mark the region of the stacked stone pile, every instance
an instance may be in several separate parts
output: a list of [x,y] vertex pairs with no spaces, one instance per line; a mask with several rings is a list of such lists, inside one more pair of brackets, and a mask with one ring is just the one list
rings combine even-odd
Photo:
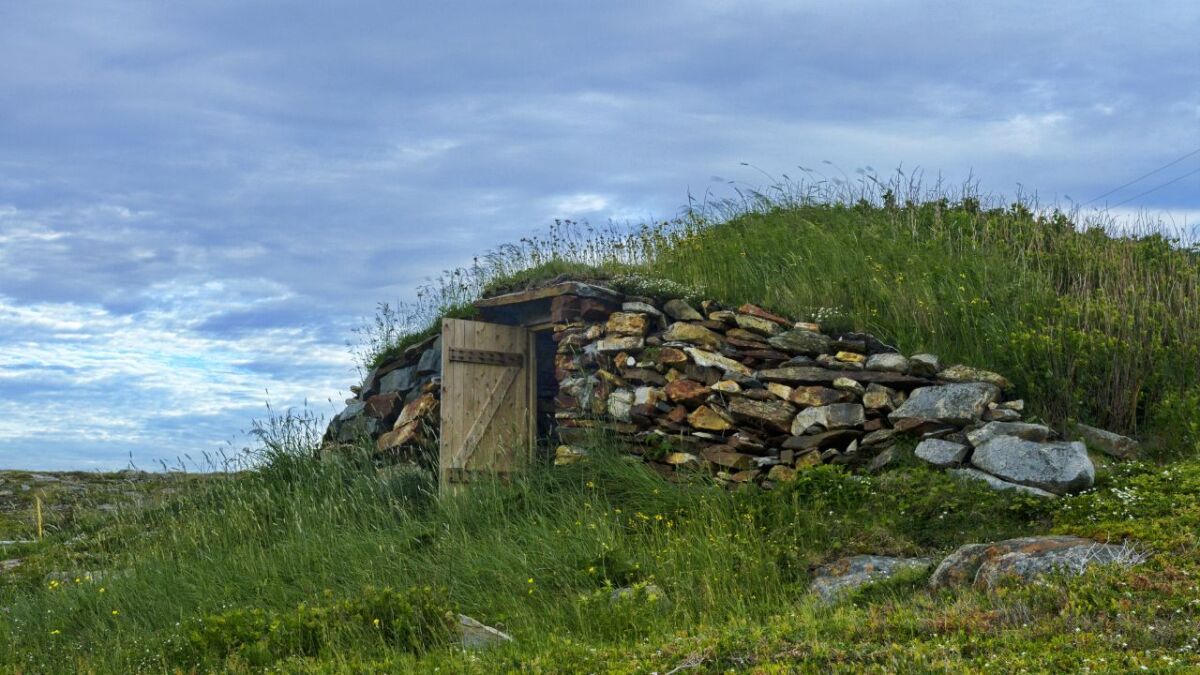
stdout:
[[571,445],[593,429],[604,429],[629,438],[650,466],[671,479],[687,471],[705,471],[732,485],[753,483],[765,486],[792,479],[804,468],[828,462],[879,471],[895,459],[894,445],[903,435],[917,439],[917,457],[963,476],[986,481],[991,485],[1049,497],[1091,487],[1095,472],[1083,443],[1057,441],[1049,427],[1022,422],[1023,401],[1011,399],[1011,384],[999,374],[963,365],[944,366],[934,354],[903,355],[868,334],[826,335],[817,324],[793,321],[748,303],[735,309],[704,301],[698,308],[676,298],[659,306],[647,298],[627,298],[620,308],[607,313],[568,296],[555,300],[556,373],[560,383],[556,416],[564,445],[558,449],[558,463],[574,462],[585,451]]
[[441,363],[441,336],[434,336],[408,348],[398,357],[376,367],[367,374],[362,385],[350,388],[355,397],[346,400],[346,408],[331,421],[324,438],[323,447],[327,452],[367,439],[374,443],[377,452],[386,459],[414,461],[430,466],[435,466],[438,431]]
[[[1024,405],[1003,375],[964,365],[944,365],[935,354],[905,355],[866,333],[827,334],[815,323],[793,321],[750,304],[730,308],[711,301],[697,303],[626,296],[620,302],[561,294],[551,304],[558,392],[554,400],[558,465],[576,461],[586,454],[584,439],[602,430],[623,437],[650,467],[672,480],[702,471],[733,487],[750,484],[764,486],[794,480],[798,471],[825,463],[878,472],[897,460],[897,440],[911,438],[918,458],[966,478],[984,481],[993,487],[1049,497],[1089,488],[1094,481],[1094,468],[1083,442],[1061,440],[1050,427],[1023,421]],[[381,455],[396,459],[427,459],[436,452],[441,345],[437,336],[409,348],[402,356],[373,370],[328,428],[326,448],[370,438]],[[1098,429],[1079,428],[1092,448],[1125,458],[1136,452],[1136,442]]]

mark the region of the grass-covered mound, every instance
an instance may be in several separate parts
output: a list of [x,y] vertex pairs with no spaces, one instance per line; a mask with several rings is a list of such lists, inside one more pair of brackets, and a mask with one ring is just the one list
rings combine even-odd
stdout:
[[461,312],[473,297],[527,287],[548,279],[571,277],[606,283],[634,295],[701,294],[735,306],[750,301],[785,315],[815,319],[831,329],[867,330],[907,353],[934,352],[946,363],[967,363],[1006,374],[1038,415],[1057,425],[1074,419],[1148,439],[1151,453],[1159,457],[1186,455],[1200,448],[1200,429],[1192,413],[1200,403],[1200,251],[1161,230],[1144,228],[1135,233],[1082,225],[1060,212],[1038,212],[1019,204],[985,209],[977,199],[937,200],[900,206],[887,194],[876,203],[817,202],[784,198],[748,203],[717,221],[713,215],[696,214],[632,231],[560,223],[546,236],[501,249],[431,283],[408,315],[392,314],[363,331],[365,361],[406,339],[397,324],[433,325],[443,311]]
[[[539,467],[507,485],[480,484],[455,497],[436,499],[427,477],[349,456],[311,461],[321,424],[295,418],[262,428],[263,461],[255,470],[202,480],[152,506],[56,522],[50,508],[46,540],[16,550],[26,564],[0,577],[0,670],[23,672],[607,672],[842,671],[1184,670],[1200,667],[1200,415],[1197,255],[1161,236],[1125,238],[1079,229],[1058,214],[1039,216],[1022,207],[987,210],[970,200],[902,206],[883,198],[876,205],[777,201],[742,209],[719,223],[699,215],[629,233],[564,225],[436,280],[413,308],[385,314],[363,333],[364,362],[404,343],[441,313],[485,292],[499,292],[566,275],[614,284],[640,295],[679,294],[690,288],[732,303],[754,300],[781,312],[872,332],[909,352],[925,350],[1012,376],[1034,413],[1060,423],[1072,417],[1143,435],[1152,460],[1101,466],[1096,490],[1049,503],[956,480],[915,463],[878,476],[853,475],[835,467],[817,467],[773,491],[726,491],[703,484],[672,484],[621,457],[612,439],[595,438],[588,461],[565,467]],[[902,575],[825,606],[806,593],[816,565],[852,553],[938,556],[962,544],[1051,531],[1134,543],[1153,557],[1130,570],[1095,565],[1083,576],[995,589],[930,592],[921,574]],[[456,649],[452,617],[460,612],[506,630],[516,641],[481,653]],[[0,538],[26,538],[30,524],[7,520]],[[634,589],[614,600],[614,588]]]

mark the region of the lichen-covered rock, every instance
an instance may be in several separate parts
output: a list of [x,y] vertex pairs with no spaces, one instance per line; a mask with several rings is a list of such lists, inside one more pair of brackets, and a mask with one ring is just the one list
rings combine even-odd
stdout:
[[917,457],[939,468],[945,468],[960,465],[970,451],[969,447],[963,444],[939,439],[927,439],[920,442],[916,447],[914,452]]
[[694,348],[685,348],[686,352],[698,366],[719,369],[727,374],[735,374],[750,378],[754,373],[750,368],[729,358],[716,353]]
[[1134,439],[1101,429],[1080,423],[1075,425],[1075,430],[1079,433],[1083,440],[1088,446],[1113,457],[1127,459],[1136,456],[1139,448],[1138,442]]
[[853,400],[853,395],[847,392],[820,386],[795,387],[789,397],[789,401],[801,407],[813,407],[824,406],[836,403],[845,403]]
[[907,373],[909,369],[909,360],[904,356],[900,354],[892,352],[893,353],[878,353],[869,357],[865,365],[866,369],[870,370],[901,373]]
[[1090,564],[1105,564],[1114,563],[1128,566],[1142,562],[1145,558],[1129,547],[1102,543],[1074,536],[1038,536],[1013,539],[987,544],[974,544],[961,547],[944,559],[935,570],[928,582],[933,589],[970,585],[982,590],[992,588],[1007,577],[1028,581],[1052,572],[1082,574]]
[[796,409],[788,403],[780,400],[758,401],[743,397],[733,397],[729,403],[729,410],[734,419],[777,431],[785,433],[789,430]]
[[616,354],[622,352],[628,352],[639,351],[644,348],[645,344],[644,338],[637,336],[609,336],[592,343],[588,348],[604,354]]
[[778,335],[782,333],[784,329],[777,323],[773,321],[753,315],[739,313],[735,315],[735,320],[738,326],[743,329],[757,334],[763,336],[770,337]]
[[813,356],[826,353],[830,349],[831,339],[827,336],[819,333],[801,329],[794,329],[777,334],[769,339],[768,343],[774,347],[790,354],[808,355]]
[[932,560],[927,558],[903,558],[869,555],[857,555],[837,560],[818,568],[809,589],[815,593],[825,602],[834,602],[840,597],[862,586],[889,578],[901,571],[926,569],[932,564]]
[[649,324],[646,314],[629,312],[616,312],[610,315],[606,323],[606,332],[610,335],[625,335],[642,336],[646,334]]
[[662,336],[663,340],[670,342],[678,342],[698,345],[710,349],[718,349],[722,343],[721,335],[698,323],[677,322],[670,325]]
[[976,447],[970,462],[981,469],[1006,481],[1039,488],[1060,495],[1085,489],[1093,486],[1095,475],[1094,466],[1087,454],[1085,445],[1080,442],[1041,443],[1010,436],[997,436]]
[[607,401],[607,406],[608,414],[614,419],[621,422],[627,422],[631,421],[631,410],[635,400],[635,393],[627,389],[616,389],[609,394]]
[[1005,390],[1011,388],[1011,382],[1003,376],[994,372],[959,364],[943,370],[938,373],[938,378],[950,382],[960,383],[969,382],[986,382]]
[[790,429],[792,436],[799,436],[806,433],[811,429],[831,430],[846,429],[862,425],[865,421],[865,410],[861,404],[845,403],[839,403],[805,409],[795,416]]
[[586,458],[587,454],[586,449],[563,444],[556,447],[554,463],[557,466],[563,466],[579,462]]
[[940,360],[936,355],[925,353],[912,355],[909,359],[909,373],[916,376],[929,377],[935,376],[942,369]]
[[771,467],[767,474],[767,479],[776,482],[793,482],[796,478],[796,470],[790,467],[780,464]]
[[967,425],[980,419],[988,404],[996,400],[1000,394],[998,386],[989,383],[974,382],[919,388],[913,391],[905,403],[887,416],[894,425],[901,420],[910,419],[934,421],[961,426]]
[[856,397],[860,397],[865,393],[865,389],[862,384],[852,379],[843,377],[839,377],[834,380],[832,384],[834,389],[840,391],[849,393]]

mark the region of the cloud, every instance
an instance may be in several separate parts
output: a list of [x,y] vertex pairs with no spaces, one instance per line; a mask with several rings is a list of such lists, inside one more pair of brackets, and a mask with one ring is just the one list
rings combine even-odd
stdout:
[[[1184,1],[1135,6],[1031,2],[963,4],[950,13],[942,2],[728,2],[707,0],[599,5],[400,4],[366,0],[328,6],[219,2],[184,7],[106,0],[82,5],[13,3],[0,22],[0,381],[0,466],[40,456],[48,466],[85,465],[137,453],[208,448],[262,412],[263,388],[288,401],[336,399],[353,378],[343,342],[377,302],[410,300],[421,281],[502,243],[542,231],[555,218],[630,221],[670,218],[691,195],[731,194],[719,175],[751,189],[811,166],[839,179],[863,166],[920,168],[953,181],[978,175],[985,191],[1010,195],[1021,185],[1050,202],[1095,197],[1200,145],[1197,59],[1200,6]],[[1184,180],[1121,207],[1167,213],[1194,227],[1199,184]]]

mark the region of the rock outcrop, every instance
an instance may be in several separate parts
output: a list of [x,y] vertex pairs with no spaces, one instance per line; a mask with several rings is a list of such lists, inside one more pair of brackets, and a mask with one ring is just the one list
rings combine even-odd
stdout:
[[1119,564],[1127,566],[1141,562],[1145,557],[1127,546],[1108,544],[1073,536],[1039,536],[1019,538],[986,544],[972,544],[961,547],[942,560],[930,578],[929,585],[935,589],[957,586],[970,585],[980,589],[992,588],[1007,577],[1027,581],[1052,572],[1081,574],[1092,564]]

